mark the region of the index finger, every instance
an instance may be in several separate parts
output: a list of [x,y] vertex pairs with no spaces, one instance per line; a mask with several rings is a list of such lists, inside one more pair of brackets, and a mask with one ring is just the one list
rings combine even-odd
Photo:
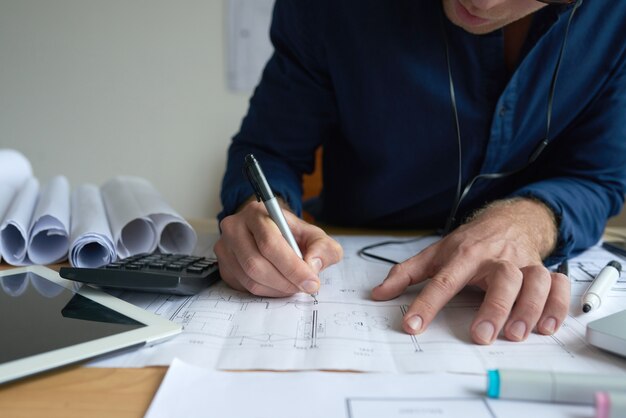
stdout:
[[403,323],[403,329],[410,334],[418,334],[428,327],[436,315],[470,280],[476,273],[477,266],[472,263],[466,263],[459,262],[444,266],[437,272],[423,288],[410,306],[404,316]]
[[268,217],[260,217],[252,219],[250,229],[254,237],[258,250],[264,258],[270,262],[282,276],[298,288],[307,293],[313,293],[317,291],[319,287],[319,280],[316,274],[306,262],[298,256],[281,234],[277,225]]

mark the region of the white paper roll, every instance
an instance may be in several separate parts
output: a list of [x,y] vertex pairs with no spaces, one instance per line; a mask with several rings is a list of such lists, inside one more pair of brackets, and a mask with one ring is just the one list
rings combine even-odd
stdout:
[[32,168],[30,163],[26,157],[18,151],[10,149],[0,149],[0,183],[10,186],[15,190],[21,187],[27,179],[33,176]]
[[70,240],[71,244],[69,260],[74,267],[95,268],[108,264],[116,260],[116,252],[100,191],[98,187],[94,185],[85,184],[73,191],[71,201],[71,210],[72,214]]
[[63,176],[55,176],[41,190],[31,224],[29,232],[28,257],[34,264],[52,264],[64,260],[67,256],[69,245],[70,207],[70,187],[67,178]]
[[141,253],[151,253],[158,249],[163,252],[190,254],[196,246],[197,240],[197,235],[191,226],[175,211],[166,202],[154,186],[146,180],[138,177],[124,176],[118,176],[108,181],[101,187],[101,191],[118,255],[122,258]]
[[4,258],[9,264],[21,266],[32,264],[27,256],[27,252],[29,239],[29,230],[32,217],[37,202],[39,191],[39,184],[38,180],[34,178],[30,178],[26,182],[19,190],[14,198],[0,227],[0,245]]
[[[0,225],[5,217],[9,208],[19,189],[25,184],[26,180],[32,177],[32,168],[30,163],[23,154],[15,150],[9,149],[0,149]],[[0,263],[2,260],[2,245],[0,241]]]

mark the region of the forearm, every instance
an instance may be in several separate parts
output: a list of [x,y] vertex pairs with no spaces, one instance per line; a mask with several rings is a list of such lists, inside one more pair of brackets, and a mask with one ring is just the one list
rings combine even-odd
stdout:
[[472,215],[466,223],[488,221],[496,225],[504,226],[505,233],[514,239],[524,240],[543,259],[549,256],[555,249],[558,239],[558,225],[557,220],[552,210],[542,202],[536,199],[519,197],[501,200],[490,203]]
[[546,264],[553,264],[575,252],[579,252],[597,243],[601,236],[608,218],[613,215],[618,213],[622,205],[625,189],[618,182],[612,181],[602,182],[598,180],[572,177],[557,177],[530,184],[515,192],[516,196],[536,198],[548,205],[556,215],[559,229],[557,246]]

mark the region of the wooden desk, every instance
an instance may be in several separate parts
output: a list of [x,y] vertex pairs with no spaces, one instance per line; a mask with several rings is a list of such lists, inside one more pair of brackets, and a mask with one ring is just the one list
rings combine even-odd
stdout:
[[68,368],[39,375],[2,386],[0,390],[0,416],[17,418],[28,417],[68,418],[79,417],[143,417],[167,370],[167,367],[152,367],[131,369],[115,368],[88,368],[80,366],[73,366]]
[[[131,369],[119,368],[88,368],[80,366],[71,366],[57,371],[53,371],[22,380],[6,385],[0,386],[0,417],[13,417],[17,418],[28,417],[70,418],[77,417],[142,417],[147,410],[167,370],[167,367],[151,367]],[[199,232],[215,231],[216,223],[210,221],[193,224]],[[626,228],[610,228],[611,232],[626,233]],[[350,230],[338,230],[334,233],[348,233]]]

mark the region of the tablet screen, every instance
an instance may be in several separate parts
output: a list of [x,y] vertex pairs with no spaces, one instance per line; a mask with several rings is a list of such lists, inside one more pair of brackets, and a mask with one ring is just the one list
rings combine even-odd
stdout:
[[0,333],[3,337],[0,352],[0,364],[117,334],[147,326],[32,272],[23,272],[0,277]]

